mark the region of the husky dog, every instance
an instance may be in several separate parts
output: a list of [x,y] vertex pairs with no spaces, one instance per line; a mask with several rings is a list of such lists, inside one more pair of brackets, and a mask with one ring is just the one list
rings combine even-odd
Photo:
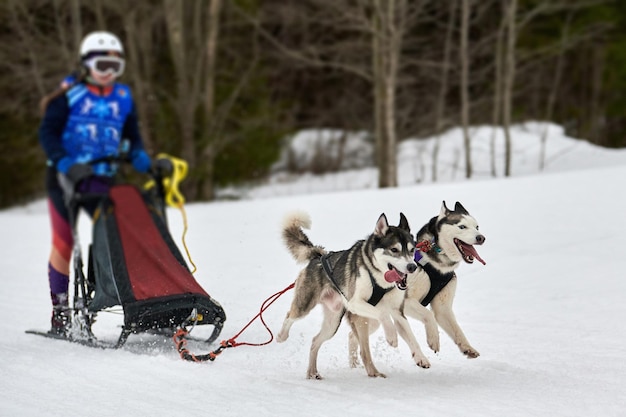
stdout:
[[374,232],[365,239],[357,241],[350,249],[328,253],[323,247],[313,245],[302,229],[310,227],[310,218],[305,213],[294,213],[286,218],[283,229],[283,238],[288,249],[298,262],[309,262],[296,279],[294,298],[277,338],[277,342],[283,342],[288,338],[290,328],[295,321],[305,316],[318,304],[322,304],[324,317],[321,331],[312,339],[307,374],[308,379],[321,379],[317,366],[318,351],[323,343],[335,335],[346,310],[382,324],[388,343],[396,348],[399,334],[408,344],[417,364],[424,367],[422,356],[418,356],[419,346],[406,318],[402,313],[402,307],[405,297],[407,275],[416,271],[417,265],[414,260],[415,246],[406,217],[401,213],[399,226],[390,226],[385,215],[381,215],[376,223]]
[[[479,352],[471,346],[456,320],[452,307],[457,282],[455,271],[462,261],[473,264],[474,259],[486,264],[478,254],[473,245],[482,245],[486,238],[480,233],[477,222],[460,203],[456,202],[454,210],[449,210],[444,201],[438,216],[433,217],[417,234],[415,260],[419,265],[418,269],[407,277],[407,289],[403,313],[424,323],[429,347],[435,352],[439,352],[440,344],[437,323],[447,333],[468,358],[475,358],[479,356]],[[375,367],[372,361],[369,345],[369,335],[380,325],[375,321],[349,313],[348,318],[352,328],[349,341],[351,366],[356,367],[358,363],[357,351],[360,346],[361,356],[368,375],[373,376],[383,376]],[[431,364],[423,357],[424,368],[428,368]],[[426,308],[430,304],[432,311]]]

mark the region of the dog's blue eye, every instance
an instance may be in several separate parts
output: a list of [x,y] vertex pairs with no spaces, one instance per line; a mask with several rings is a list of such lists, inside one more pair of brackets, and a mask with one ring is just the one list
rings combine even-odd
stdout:
[[462,229],[466,229],[466,226],[464,225],[459,225],[459,228]]

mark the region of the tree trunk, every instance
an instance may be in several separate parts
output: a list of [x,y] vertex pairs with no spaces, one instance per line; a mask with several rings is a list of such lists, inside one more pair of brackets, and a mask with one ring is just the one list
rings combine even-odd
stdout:
[[72,22],[73,30],[73,42],[74,40],[73,49],[75,51],[79,51],[79,47],[82,39],[85,34],[83,33],[80,6],[80,0],[72,0],[70,5],[71,9]]
[[379,188],[397,187],[397,143],[396,120],[396,94],[397,80],[404,27],[404,19],[406,11],[406,0],[374,0],[373,45],[373,79],[375,115],[379,169]]
[[491,176],[497,177],[496,148],[496,136],[501,127],[502,98],[503,60],[503,46],[505,34],[505,30],[507,25],[507,12],[506,0],[501,0],[502,8],[504,12],[498,30],[496,38],[496,45],[494,55],[494,74],[495,78],[494,85],[494,91],[492,115],[492,134],[490,142],[490,158]]
[[[140,63],[142,60],[141,53],[142,49],[137,45],[141,44],[138,33],[142,28],[136,18],[136,10],[134,9],[126,13],[122,14],[124,21],[124,25],[127,35],[126,46],[128,59],[127,60],[127,68],[134,87],[134,93],[133,95],[137,110],[138,115],[142,118],[147,118],[149,114],[147,102],[147,90],[142,77]],[[140,123],[139,125],[145,147],[150,152],[154,152],[155,149],[148,123]],[[144,48],[150,50],[149,46],[145,45]]]
[[59,0],[53,0],[53,6],[55,14],[55,23],[60,45],[61,45],[60,52],[64,61],[68,64],[68,71],[71,71],[74,65],[77,60],[77,56],[78,50],[69,48],[67,39],[65,26],[62,19],[61,14],[61,8],[59,4]]
[[505,176],[508,177],[511,175],[512,154],[512,143],[510,131],[512,113],[513,87],[514,89],[515,71],[516,25],[517,0],[510,0],[507,12],[508,19],[506,58],[505,72],[503,82],[503,125],[505,136]]
[[[165,18],[168,35],[169,46],[173,61],[175,72],[176,86],[175,110],[178,117],[181,143],[181,157],[187,161],[192,174],[196,166],[196,150],[194,136],[194,125],[195,107],[190,97],[194,93],[190,87],[188,77],[190,65],[187,61],[187,56],[185,52],[189,49],[185,42],[185,27],[183,17],[183,8],[185,3],[175,0],[163,0]],[[186,191],[192,194],[190,198],[195,199],[197,191],[195,187],[197,181],[191,176],[185,185]]]
[[590,115],[589,132],[585,137],[590,139],[594,143],[602,145],[606,145],[606,139],[602,137],[601,133],[603,126],[602,120],[604,119],[603,115],[608,114],[602,103],[602,88],[604,80],[603,76],[605,72],[605,65],[607,61],[606,56],[606,47],[599,46],[592,49],[592,61],[597,64],[592,67],[591,86]]
[[372,40],[372,66],[373,76],[372,83],[374,104],[373,102],[376,159],[378,170],[378,184],[379,188],[383,188],[387,185],[386,173],[388,169],[387,165],[388,161],[384,124],[384,114],[381,104],[384,100],[384,90],[383,85],[380,81],[384,75],[384,64],[382,51],[385,49],[380,35],[383,25],[377,13],[374,13],[372,20],[373,33]]
[[440,76],[440,84],[436,107],[435,124],[436,140],[433,148],[432,159],[432,181],[436,182],[438,178],[438,158],[440,146],[440,135],[444,125],[444,119],[446,103],[446,95],[448,91],[448,78],[450,63],[450,56],[453,38],[453,33],[455,24],[457,7],[455,1],[450,1],[449,14],[447,25],[441,73]]
[[[552,83],[546,106],[546,113],[544,117],[546,123],[549,123],[552,119],[556,102],[558,91],[561,81],[563,70],[563,65],[565,56],[566,46],[569,36],[569,27],[574,13],[569,13],[561,32],[561,41],[557,61],[555,68],[554,79]],[[540,172],[545,169],[546,151],[548,127],[547,125],[542,132],[541,141],[539,165]]]
[[461,74],[460,88],[461,92],[461,119],[464,142],[465,158],[465,174],[466,178],[471,178],[472,174],[471,151],[471,145],[469,131],[469,79],[469,57],[468,40],[469,28],[470,0],[462,0],[462,12],[460,38],[460,52]]
[[[205,112],[205,119],[207,126],[214,117],[215,105],[215,86],[217,53],[217,49],[219,38],[219,18],[222,5],[222,0],[211,0],[209,5],[208,22],[208,28],[206,42],[206,75],[204,100]],[[216,152],[212,152],[212,144],[210,139],[202,152],[204,156],[203,182],[201,188],[201,199],[214,199],[214,181],[213,181]],[[208,128],[204,134],[211,134]],[[220,134],[216,131],[215,134]]]

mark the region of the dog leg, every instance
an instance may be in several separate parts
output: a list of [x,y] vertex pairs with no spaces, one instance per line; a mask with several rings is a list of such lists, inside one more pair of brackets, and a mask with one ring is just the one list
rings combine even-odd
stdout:
[[368,319],[352,314],[349,321],[353,330],[350,334],[350,345],[351,365],[354,369],[358,363],[357,351],[359,347],[363,363],[369,377],[381,377],[386,378],[386,375],[378,371],[373,363],[369,343],[369,337],[378,326],[378,322],[372,319]]
[[363,300],[354,298],[348,302],[347,309],[357,315],[379,321],[383,328],[387,342],[393,347],[397,347],[398,343],[398,337],[396,329],[388,314],[386,313],[381,313],[381,311]]
[[280,331],[276,336],[276,342],[281,343],[287,340],[289,336],[289,331],[291,327],[295,320],[290,318],[290,313],[287,313],[287,315],[283,323],[282,327]]
[[350,324],[353,329],[349,334],[349,363],[351,368],[356,368],[359,364],[359,340],[357,335],[353,327],[352,320],[350,318]]
[[411,351],[413,359],[418,366],[425,369],[430,368],[431,364],[421,350],[406,318],[399,310],[392,313],[397,330],[401,337],[405,340]]
[[317,358],[320,347],[324,342],[334,336],[339,326],[344,313],[344,311],[337,312],[332,310],[325,305],[323,305],[324,314],[324,318],[321,330],[312,340],[309,359],[309,364],[307,372],[307,378],[321,380],[322,378],[317,369]]
[[312,309],[317,305],[320,297],[315,295],[318,293],[301,283],[306,279],[303,271],[297,279],[294,293],[294,297],[291,304],[290,309],[287,314],[280,331],[276,336],[277,343],[281,343],[287,340],[289,336],[289,332],[291,327],[295,321],[304,317],[309,314]]
[[453,279],[433,300],[431,303],[436,320],[442,328],[458,346],[461,352],[469,358],[476,358],[480,355],[478,351],[472,347],[460,327],[453,312],[452,307],[454,295],[456,287],[456,279]]
[[351,313],[350,314],[349,322],[353,330],[349,334],[349,359],[350,367],[354,368],[358,367],[359,363],[359,339],[355,330],[353,326],[353,320],[362,321],[368,323],[368,336],[372,334],[380,327],[380,323],[376,320],[372,319],[366,319]]
[[439,333],[436,319],[430,310],[414,299],[410,298],[405,298],[404,311],[405,314],[422,322],[425,327],[427,342],[430,348],[435,352],[439,352],[440,348],[440,344]]
[[295,321],[307,315],[309,311],[302,311],[299,307],[297,302],[298,298],[294,298],[290,309],[286,316],[280,331],[276,336],[276,340],[279,344],[287,340],[289,336],[289,332],[291,327]]
[[387,341],[389,345],[395,348],[398,346],[398,333],[396,327],[391,319],[388,315],[384,315],[380,322],[383,328],[385,335]]

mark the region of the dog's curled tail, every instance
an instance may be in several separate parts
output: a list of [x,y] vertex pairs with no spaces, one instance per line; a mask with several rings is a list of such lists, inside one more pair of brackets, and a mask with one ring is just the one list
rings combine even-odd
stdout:
[[287,215],[283,222],[283,226],[282,237],[289,251],[297,262],[303,263],[322,256],[326,253],[323,247],[314,245],[302,229],[309,229],[311,225],[311,221],[310,217],[307,213],[300,211],[295,211]]

